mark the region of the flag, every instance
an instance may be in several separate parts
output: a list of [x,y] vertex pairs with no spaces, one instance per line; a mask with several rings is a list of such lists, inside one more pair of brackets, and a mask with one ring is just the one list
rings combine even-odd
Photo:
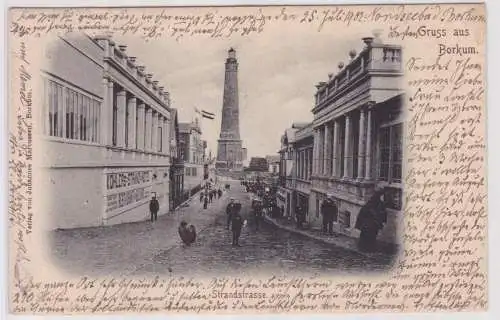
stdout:
[[210,119],[214,119],[215,118],[215,114],[214,114],[210,112],[208,112],[204,110],[203,109],[201,113],[202,117]]

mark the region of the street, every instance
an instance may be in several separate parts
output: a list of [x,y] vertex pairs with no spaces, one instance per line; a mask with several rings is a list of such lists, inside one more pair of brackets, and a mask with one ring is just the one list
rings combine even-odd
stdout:
[[[232,181],[230,191],[224,193],[223,198],[214,200],[205,211],[197,197],[193,198],[189,206],[181,209],[177,212],[160,217],[154,224],[148,221],[117,226],[58,231],[53,234],[55,262],[68,272],[89,275],[107,275],[111,274],[134,275],[170,274],[177,276],[187,276],[246,275],[271,273],[277,275],[328,273],[341,274],[382,270],[391,265],[386,261],[378,261],[374,258],[368,258],[357,253],[286,231],[264,223],[257,232],[250,211],[251,194],[245,192],[238,181]],[[249,223],[243,229],[240,239],[241,247],[231,247],[231,231],[226,229],[226,221],[225,208],[231,196],[242,202],[242,214]],[[177,233],[177,227],[183,219],[197,228],[198,234],[196,242],[190,248],[182,244]]]

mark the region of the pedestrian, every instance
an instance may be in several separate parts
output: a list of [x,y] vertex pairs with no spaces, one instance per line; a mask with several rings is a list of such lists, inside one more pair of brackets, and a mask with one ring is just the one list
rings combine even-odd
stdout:
[[371,252],[376,251],[376,240],[379,232],[384,226],[387,221],[387,213],[383,199],[383,189],[375,192],[373,196],[368,201],[361,209],[358,215],[355,226],[356,229],[361,231],[358,246],[360,250]]
[[213,194],[211,190],[209,193],[209,203],[212,203],[213,198]]
[[205,195],[204,199],[203,208],[206,209],[207,209],[208,203],[208,196]]
[[232,236],[233,234],[232,241],[232,245],[235,246],[240,247],[239,240],[239,239],[244,222],[243,218],[240,213],[241,205],[241,204],[237,203],[239,204],[235,204],[235,209],[231,216],[231,220]]
[[302,208],[301,206],[297,206],[296,211],[296,224],[297,229],[301,229],[302,227]]
[[323,232],[326,233],[333,234],[333,221],[336,221],[338,216],[338,208],[330,195],[323,203],[321,209],[322,216],[323,222]]
[[204,202],[203,201],[204,196],[204,192],[202,190],[200,193],[200,203]]
[[222,197],[222,193],[223,193],[220,187],[219,186],[218,193],[218,198],[220,199]]
[[150,207],[151,222],[155,221],[157,220],[157,216],[159,209],[159,203],[157,199],[156,200],[156,195],[153,195],[153,196],[150,202],[149,209]]
[[232,215],[235,210],[235,205],[234,198],[231,198],[229,203],[226,208],[227,222],[227,228],[229,231],[230,222],[231,224]]
[[257,232],[259,229],[260,224],[263,217],[263,207],[261,202],[257,200],[253,206],[253,210],[255,222],[256,230]]

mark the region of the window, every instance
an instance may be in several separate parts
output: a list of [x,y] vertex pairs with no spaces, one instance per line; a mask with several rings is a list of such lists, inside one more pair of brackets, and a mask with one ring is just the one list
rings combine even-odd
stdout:
[[[125,146],[129,147],[130,146],[128,138],[129,132],[129,122],[130,112],[129,107],[127,102],[127,105],[125,108]],[[127,101],[127,99],[125,100]],[[130,142],[131,144],[131,141]]]
[[162,128],[160,125],[158,128],[158,150],[159,152],[163,152],[162,143],[163,145],[162,129]]
[[398,124],[392,126],[384,127],[379,130],[379,150],[380,154],[379,175],[379,180],[386,181],[390,183],[397,182],[401,182],[402,170],[402,124]]
[[117,145],[117,115],[118,117],[117,111],[118,113],[117,106],[117,101],[115,92],[113,92],[113,108],[112,115],[113,113],[112,128],[112,145],[115,146]]
[[316,201],[316,218],[319,218],[320,214],[321,207],[320,206],[320,200],[317,196]]
[[44,78],[46,89],[47,104],[44,108],[45,116],[49,118],[44,132],[50,136],[94,142],[98,142],[98,132],[100,110],[101,102],[86,94],[81,93],[65,85],[60,84],[50,79]]
[[62,86],[53,81],[49,81],[48,90],[49,100],[48,98],[49,124],[49,132],[48,132],[50,136],[63,137],[62,128],[62,124],[60,120],[62,116],[63,107],[62,92]]
[[339,172],[338,176],[342,177],[344,174],[344,167],[345,145],[346,141],[345,140],[345,117],[342,122],[338,123],[340,124],[340,130],[338,150],[339,156],[338,154],[337,160],[338,172]]

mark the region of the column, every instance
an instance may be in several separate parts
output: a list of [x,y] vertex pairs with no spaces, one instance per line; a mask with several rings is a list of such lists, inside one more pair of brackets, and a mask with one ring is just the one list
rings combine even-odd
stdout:
[[131,149],[135,149],[137,148],[136,139],[136,124],[137,108],[136,97],[132,97],[128,99],[128,107],[127,105],[129,115],[128,122],[128,143],[127,147]]
[[315,128],[314,133],[313,152],[313,174],[316,175],[318,174],[319,170],[318,171],[319,155],[319,130]]
[[365,149],[366,139],[365,135],[366,117],[365,113],[366,113],[364,106],[360,111],[359,132],[358,155],[358,180],[363,180],[365,173],[364,174],[365,162]]
[[145,150],[145,104],[141,102],[137,106],[137,133],[136,131],[137,140],[136,144],[137,144],[136,148],[140,150]]
[[330,169],[331,163],[330,165],[331,157],[330,155],[331,151],[330,147],[331,143],[331,128],[329,123],[328,123],[324,125],[324,129],[325,133],[324,132],[323,155],[323,174],[326,175],[330,175]]
[[347,178],[351,177],[350,160],[353,157],[350,153],[351,136],[351,132],[350,125],[351,119],[349,114],[346,114],[345,119],[345,138],[344,159],[344,174],[343,178]]
[[157,152],[158,152],[158,127],[159,113],[153,110],[152,119],[152,151]]
[[103,88],[104,86],[103,102],[101,106],[101,111],[100,113],[101,117],[100,122],[101,126],[100,133],[100,140],[103,145],[112,145],[113,115],[113,89],[114,85],[112,79],[103,78]]
[[365,171],[365,180],[371,180],[372,178],[372,166],[371,162],[372,142],[372,114],[371,105],[369,105],[367,109],[367,118],[366,143],[366,151],[365,158],[366,156]]
[[126,105],[127,101],[126,96],[126,91],[122,89],[122,90],[118,92],[117,97],[117,146],[120,147],[125,147],[125,143],[126,121]]
[[337,170],[338,172],[338,156],[339,150],[338,146],[340,133],[340,127],[337,119],[336,118],[333,122],[332,126],[333,136],[332,157],[332,176],[336,176],[338,175]]
[[148,151],[152,151],[152,144],[151,146],[152,138],[152,110],[149,106],[146,110],[145,125],[145,150]]

